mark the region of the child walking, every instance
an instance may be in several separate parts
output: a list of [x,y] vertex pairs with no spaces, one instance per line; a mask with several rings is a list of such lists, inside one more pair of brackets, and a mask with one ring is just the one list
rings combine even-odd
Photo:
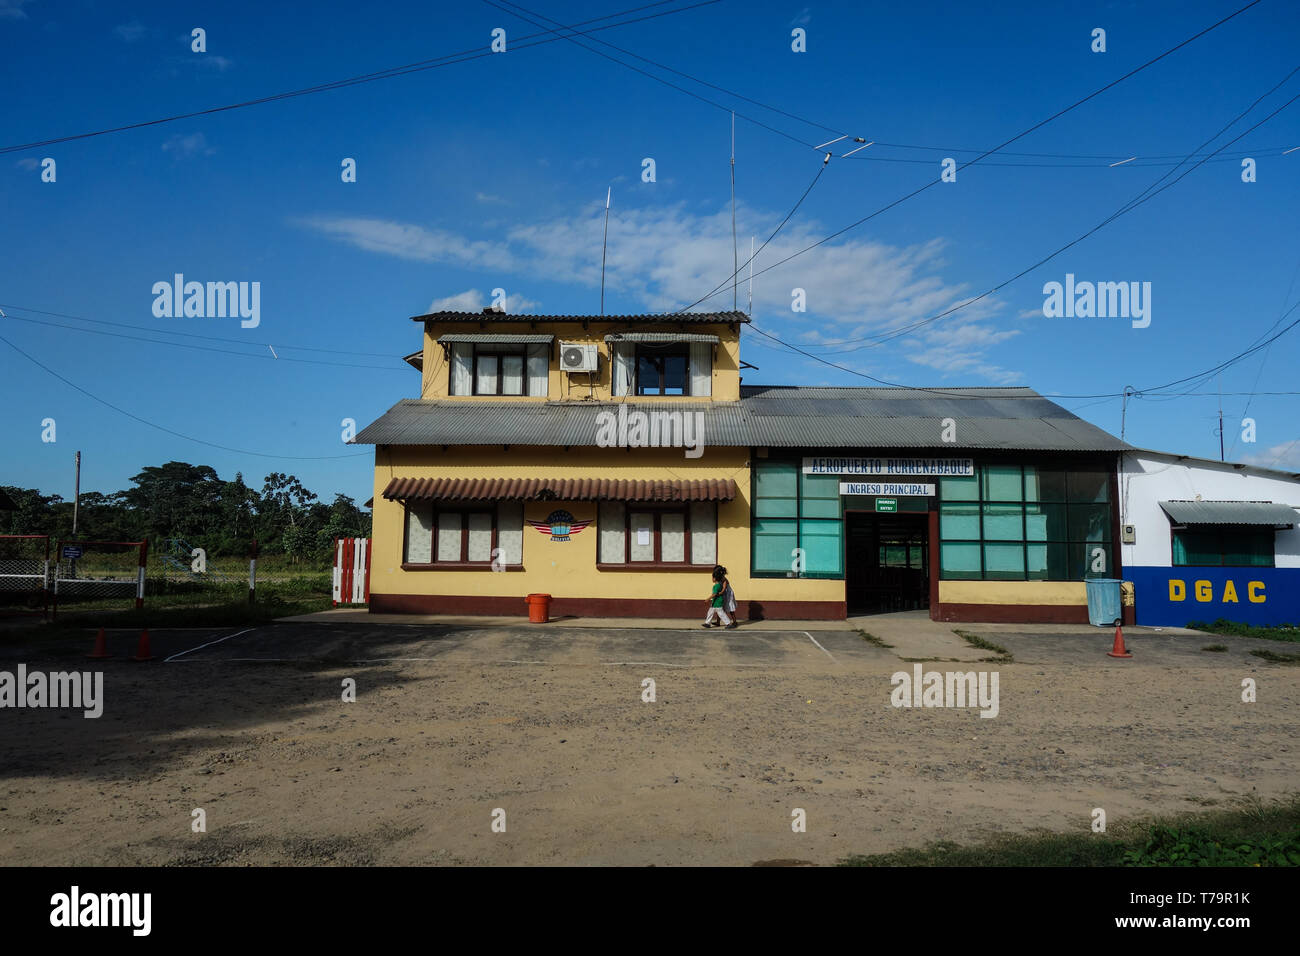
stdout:
[[736,622],[729,617],[725,608],[725,601],[729,585],[726,576],[726,569],[719,565],[714,568],[712,574],[713,583],[710,594],[708,611],[702,627],[709,628],[724,625],[728,628],[736,628]]

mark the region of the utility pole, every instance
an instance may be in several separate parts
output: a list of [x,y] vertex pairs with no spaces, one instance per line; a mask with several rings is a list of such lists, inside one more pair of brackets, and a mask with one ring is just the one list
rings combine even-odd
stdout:
[[79,502],[80,477],[81,465],[81,453],[78,449],[75,456],[75,464],[76,468],[75,475],[74,500],[74,511],[72,529],[72,536],[75,541],[77,537]]
[[1218,431],[1220,442],[1220,455],[1221,461],[1225,461],[1223,421],[1221,383],[1221,377],[1218,383],[1219,398],[1218,403]]

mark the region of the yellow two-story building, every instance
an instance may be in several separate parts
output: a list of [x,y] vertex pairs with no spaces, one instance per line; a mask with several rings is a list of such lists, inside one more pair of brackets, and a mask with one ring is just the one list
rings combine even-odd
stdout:
[[442,312],[413,317],[423,328],[423,348],[406,359],[421,372],[420,398],[401,401],[355,438],[376,445],[371,612],[522,614],[527,593],[550,594],[552,615],[703,616],[715,564],[726,566],[744,618],[841,618],[858,611],[925,608],[943,620],[1086,620],[1084,574],[1117,576],[1116,453],[1128,446],[1026,388],[818,388],[742,385],[741,331],[750,319],[740,312],[621,316],[510,315],[489,310],[481,313]]

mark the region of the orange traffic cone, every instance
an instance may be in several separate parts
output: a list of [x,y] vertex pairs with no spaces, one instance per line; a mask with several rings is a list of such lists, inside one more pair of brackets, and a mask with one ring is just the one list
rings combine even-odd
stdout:
[[143,628],[141,632],[136,655],[132,657],[132,661],[143,662],[150,661],[155,659],[151,653],[149,633],[147,628]]
[[1117,624],[1114,641],[1113,648],[1107,655],[1115,658],[1131,658],[1134,656],[1126,650],[1121,626]]
[[99,628],[92,652],[86,656],[91,659],[102,659],[112,657],[112,654],[107,650],[106,645],[105,631],[103,627]]

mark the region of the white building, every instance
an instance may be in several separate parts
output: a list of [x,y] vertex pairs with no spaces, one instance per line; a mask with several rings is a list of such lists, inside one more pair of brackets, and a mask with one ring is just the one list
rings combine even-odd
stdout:
[[1300,624],[1300,502],[1300,474],[1143,449],[1120,454],[1119,477],[1122,576],[1134,584],[1137,624],[1181,626],[1193,621],[1227,620],[1253,624]]

